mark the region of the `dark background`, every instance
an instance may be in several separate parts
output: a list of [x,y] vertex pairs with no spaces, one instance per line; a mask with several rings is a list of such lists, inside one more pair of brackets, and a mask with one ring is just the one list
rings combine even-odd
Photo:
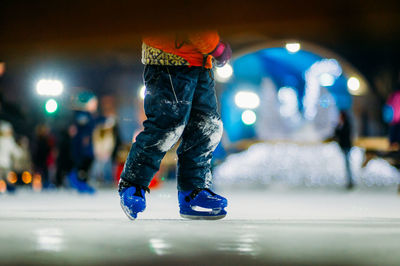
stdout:
[[55,76],[64,75],[68,76],[67,87],[81,86],[90,88],[101,94],[125,95],[130,87],[139,86],[141,80],[140,73],[142,67],[140,63],[141,35],[159,32],[216,28],[225,39],[231,42],[233,50],[245,47],[257,39],[292,39],[308,41],[330,49],[347,60],[363,73],[371,85],[371,94],[382,105],[389,93],[397,87],[400,65],[400,5],[398,1],[374,1],[368,0],[340,1],[235,1],[64,1],[16,1],[2,0],[0,12],[0,61],[6,62],[6,74],[1,78],[0,91],[9,101],[20,102],[26,98],[26,110],[30,104],[27,97],[33,89],[35,80],[40,73],[52,71]]

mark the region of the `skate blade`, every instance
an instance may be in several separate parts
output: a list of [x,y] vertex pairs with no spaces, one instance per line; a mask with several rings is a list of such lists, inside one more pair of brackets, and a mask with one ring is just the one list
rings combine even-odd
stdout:
[[133,221],[134,220],[137,218],[132,216],[127,208],[128,207],[125,207],[122,203],[121,201],[120,204],[120,205],[123,211],[129,219]]
[[195,220],[216,220],[223,219],[226,215],[227,214],[212,216],[200,216],[192,215],[180,214],[181,217],[186,219]]

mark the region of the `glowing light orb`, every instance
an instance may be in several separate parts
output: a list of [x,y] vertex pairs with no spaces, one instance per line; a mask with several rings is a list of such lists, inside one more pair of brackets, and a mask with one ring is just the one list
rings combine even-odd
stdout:
[[22,181],[26,184],[30,184],[32,181],[32,176],[29,172],[25,171],[24,171],[22,175]]
[[49,99],[46,103],[45,106],[46,112],[51,113],[53,113],[57,111],[58,107],[58,103],[53,99]]
[[0,193],[5,193],[7,190],[7,185],[5,181],[1,179],[0,180]]
[[301,47],[300,43],[296,42],[292,43],[287,43],[285,47],[286,48],[288,52],[293,53],[294,53],[298,52],[301,48]]
[[216,71],[216,75],[215,77],[217,81],[222,82],[226,82],[232,77],[233,73],[233,69],[231,65],[227,63],[222,67],[218,68],[217,66]]
[[242,114],[241,119],[242,117],[242,122],[247,125],[251,125],[255,123],[257,119],[257,117],[254,111],[250,110],[245,110]]
[[238,92],[237,92],[234,99],[235,103],[239,108],[248,109],[254,109],[258,107],[260,103],[260,99],[258,95],[256,93],[249,91],[240,91]]
[[358,92],[358,91],[360,88],[360,82],[358,78],[354,77],[350,77],[347,82],[347,84],[349,91],[354,93]]
[[7,176],[8,183],[9,181],[11,184],[15,184],[18,180],[18,178],[15,172],[11,171],[10,171]]
[[58,80],[45,79],[41,79],[36,85],[36,91],[39,95],[44,96],[57,96],[61,95],[64,89],[64,86],[62,82]]

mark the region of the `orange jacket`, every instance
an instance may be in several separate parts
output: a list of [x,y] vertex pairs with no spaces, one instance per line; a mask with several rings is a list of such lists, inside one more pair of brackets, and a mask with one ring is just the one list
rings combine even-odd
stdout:
[[174,34],[166,35],[160,35],[148,37],[143,37],[143,42],[147,45],[158,49],[164,51],[162,52],[173,54],[181,57],[188,62],[189,65],[194,66],[203,66],[207,68],[212,68],[212,56],[208,54],[211,53],[217,46],[220,40],[218,33],[215,31],[207,31],[203,32],[199,32],[182,35]]

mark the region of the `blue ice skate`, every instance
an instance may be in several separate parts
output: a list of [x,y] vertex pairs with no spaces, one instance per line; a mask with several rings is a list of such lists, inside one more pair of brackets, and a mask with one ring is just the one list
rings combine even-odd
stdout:
[[123,210],[130,220],[135,220],[137,217],[137,213],[145,211],[146,205],[145,192],[151,192],[147,187],[139,186],[126,186],[127,182],[122,181],[119,185],[120,204]]
[[181,217],[189,219],[208,220],[214,220],[221,219],[225,217],[227,213],[224,209],[227,205],[227,199],[213,192],[207,188],[199,188],[192,191],[182,191],[178,192],[178,197]]
[[87,182],[79,180],[76,170],[72,170],[68,175],[69,185],[70,183],[71,188],[72,188],[76,189],[79,193],[84,193],[93,194],[97,191],[92,187],[87,183]]

